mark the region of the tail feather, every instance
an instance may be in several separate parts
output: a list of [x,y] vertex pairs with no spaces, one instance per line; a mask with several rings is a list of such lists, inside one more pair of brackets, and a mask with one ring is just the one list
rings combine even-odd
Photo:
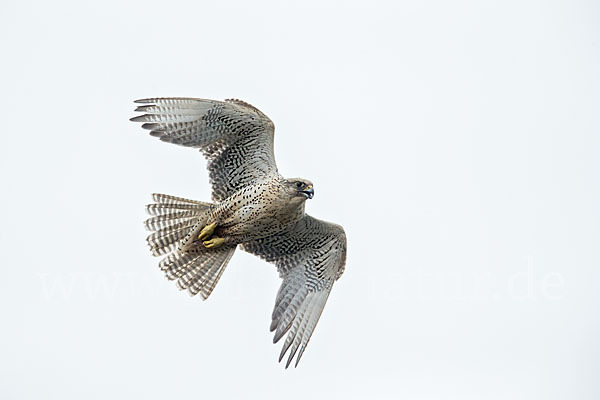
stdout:
[[194,210],[201,214],[207,207],[203,205],[197,204],[166,204],[156,203],[145,206],[148,213],[153,216],[167,215],[171,214],[175,211]]
[[167,253],[177,244],[188,235],[189,232],[196,224],[194,220],[188,220],[176,224],[171,227],[164,228],[157,231],[148,236],[147,240],[152,252],[155,256],[163,255]]
[[187,290],[192,296],[200,293],[204,299],[208,298],[230,259],[235,251],[235,247],[226,247],[213,250],[199,255],[192,259],[176,272],[176,275],[182,275],[178,277],[177,286],[182,290]]
[[204,207],[205,208],[211,206],[211,203],[204,202],[193,200],[183,198],[164,194],[159,194],[155,193],[151,196],[153,196],[153,200],[157,203],[162,204],[170,204],[174,205],[181,204],[192,204]]
[[231,247],[229,248],[224,248],[221,253],[217,255],[211,262],[207,262],[208,268],[204,267],[201,269],[201,273],[197,274],[195,278],[191,280],[187,288],[189,293],[193,295],[200,293],[205,300],[210,295],[223,272],[227,264],[234,253],[235,247]]
[[235,246],[226,246],[215,249],[207,249],[195,240],[197,232],[206,222],[206,215],[213,204],[162,194],[153,194],[154,203],[149,205],[145,208],[153,216],[144,222],[147,229],[153,232],[146,239],[154,256],[167,255],[159,263],[160,268],[169,280],[177,280],[177,285],[180,289],[188,291],[192,296],[200,293],[203,299],[207,299],[212,292],[236,248]]
[[180,222],[186,221],[190,218],[196,217],[200,216],[198,212],[194,210],[190,210],[188,211],[176,211],[169,214],[161,215],[152,217],[146,220],[144,224],[147,230],[152,231],[156,231],[161,229],[168,228]]
[[186,267],[196,260],[199,256],[196,252],[196,254],[173,252],[159,262],[159,268],[165,272],[167,279],[172,280],[181,277],[186,270]]
[[202,286],[198,288],[194,286],[193,290],[200,290],[201,296],[206,299],[212,292],[224,271],[225,267],[233,255],[235,247],[225,255],[221,264],[218,268],[213,267],[207,275],[207,281]]
[[189,264],[183,274],[177,281],[177,287],[181,290],[185,290],[189,288],[198,280],[201,282],[204,276],[208,271],[211,267],[210,260],[205,260],[209,262],[196,262],[199,260],[193,260],[195,261]]

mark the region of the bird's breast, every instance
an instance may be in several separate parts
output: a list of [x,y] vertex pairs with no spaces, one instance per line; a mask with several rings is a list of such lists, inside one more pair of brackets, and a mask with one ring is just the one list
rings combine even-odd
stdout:
[[223,234],[232,237],[233,241],[240,243],[246,241],[253,240],[273,235],[283,231],[298,221],[304,213],[304,204],[294,204],[271,190],[260,190],[256,189],[241,192],[227,200],[228,205],[224,204],[223,215],[219,224]]

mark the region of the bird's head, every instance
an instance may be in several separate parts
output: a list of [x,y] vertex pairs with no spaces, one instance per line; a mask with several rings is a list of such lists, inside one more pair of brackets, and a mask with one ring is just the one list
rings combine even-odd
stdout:
[[285,185],[286,192],[293,198],[301,199],[302,200],[311,199],[314,195],[313,183],[308,180],[300,178],[291,178],[284,181]]

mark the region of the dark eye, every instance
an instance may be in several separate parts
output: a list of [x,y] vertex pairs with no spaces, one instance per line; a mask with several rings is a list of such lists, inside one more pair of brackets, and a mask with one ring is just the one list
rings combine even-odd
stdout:
[[303,186],[302,182],[296,182],[296,187],[301,188]]

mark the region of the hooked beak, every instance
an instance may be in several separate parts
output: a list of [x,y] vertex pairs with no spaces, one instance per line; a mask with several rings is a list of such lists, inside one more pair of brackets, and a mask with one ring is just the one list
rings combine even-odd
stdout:
[[312,186],[312,185],[308,187],[304,190],[301,192],[306,195],[308,199],[312,199],[314,195],[314,190]]

